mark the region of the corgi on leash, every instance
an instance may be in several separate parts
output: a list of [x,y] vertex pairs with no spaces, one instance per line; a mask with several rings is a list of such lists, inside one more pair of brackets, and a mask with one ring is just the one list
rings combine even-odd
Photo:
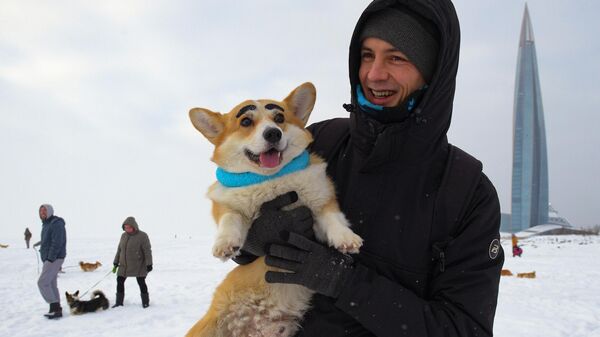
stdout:
[[86,313],[94,312],[100,309],[105,310],[109,308],[109,302],[102,291],[96,289],[92,294],[92,299],[88,301],[84,301],[80,300],[79,295],[79,289],[75,293],[71,294],[65,292],[66,299],[68,304],[70,308],[71,314],[76,315]]
[[82,271],[86,272],[95,270],[101,266],[103,265],[98,261],[97,261],[94,263],[88,263],[81,261],[80,260],[79,265],[82,270]]
[[[228,113],[222,114],[201,108],[190,109],[189,115],[193,125],[215,146],[212,159],[218,166],[217,181],[209,188],[208,196],[213,202],[212,213],[217,225],[217,233],[212,252],[215,257],[226,260],[238,254],[252,223],[258,216],[262,204],[290,191],[296,191],[299,200],[292,207],[304,205],[311,210],[314,218],[313,228],[317,239],[345,253],[358,253],[363,240],[350,229],[350,225],[338,205],[333,184],[326,174],[326,163],[318,155],[307,153],[307,147],[313,141],[310,132],[304,128],[315,103],[316,91],[312,83],[307,82],[296,88],[282,101],[266,99],[245,101],[237,105]],[[300,285],[269,283],[265,282],[265,273],[276,268],[267,267],[262,256],[249,264],[235,267],[217,288],[206,315],[189,330],[186,337],[291,337],[298,329],[300,320],[309,307],[312,291]]]

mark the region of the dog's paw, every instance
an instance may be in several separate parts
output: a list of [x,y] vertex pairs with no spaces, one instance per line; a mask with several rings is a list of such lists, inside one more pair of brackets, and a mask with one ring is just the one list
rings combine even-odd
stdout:
[[335,235],[329,236],[329,244],[338,250],[343,253],[358,253],[360,248],[363,243],[363,239],[348,228],[344,226],[344,229],[336,232]]
[[242,245],[242,241],[241,238],[231,237],[219,237],[215,243],[212,250],[213,256],[225,261],[239,254],[239,251]]

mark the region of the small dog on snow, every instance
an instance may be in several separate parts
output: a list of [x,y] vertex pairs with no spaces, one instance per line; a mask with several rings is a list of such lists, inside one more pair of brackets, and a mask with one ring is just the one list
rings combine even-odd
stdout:
[[[340,210],[336,198],[333,184],[326,174],[326,164],[324,160],[306,150],[312,139],[310,132],[304,128],[315,103],[316,91],[312,83],[304,83],[291,92],[283,101],[268,100],[247,100],[239,104],[225,115],[201,108],[191,109],[189,113],[193,125],[215,146],[212,159],[219,167],[217,175],[219,180],[209,188],[208,196],[213,202],[212,214],[217,224],[217,235],[212,251],[214,256],[225,260],[236,255],[244,243],[249,227],[258,216],[262,204],[290,191],[296,191],[299,200],[290,208],[303,205],[312,211],[314,219],[313,228],[317,239],[343,252],[357,253],[362,244],[362,239],[349,228],[350,224]],[[216,290],[206,315],[189,330],[186,337],[291,337],[298,329],[298,323],[308,308],[313,292],[303,286],[291,284],[270,284],[265,281],[265,272],[276,269],[267,267],[262,257],[249,264],[238,266],[230,272]],[[288,170],[294,164],[295,170]]]
[[80,268],[85,272],[96,270],[99,267],[103,265],[98,261],[97,261],[94,263],[88,263],[81,261],[79,263]]
[[88,301],[83,301],[79,299],[79,289],[75,293],[71,294],[65,292],[67,302],[70,308],[71,314],[76,315],[86,313],[95,312],[100,309],[105,310],[109,308],[109,302],[102,291],[96,289],[92,294],[92,299]]

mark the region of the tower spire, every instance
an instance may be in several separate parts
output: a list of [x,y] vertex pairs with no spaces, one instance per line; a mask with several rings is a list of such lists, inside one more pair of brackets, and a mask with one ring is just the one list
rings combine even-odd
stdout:
[[534,42],[534,38],[533,31],[529,14],[527,3],[525,5],[524,13],[522,21],[520,40],[519,44],[520,46],[524,46],[526,42]]

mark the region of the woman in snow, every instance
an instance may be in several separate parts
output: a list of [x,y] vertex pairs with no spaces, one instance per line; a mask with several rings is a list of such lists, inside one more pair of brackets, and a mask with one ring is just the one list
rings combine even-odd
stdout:
[[131,216],[126,218],[122,225],[123,233],[120,240],[113,264],[114,264],[113,273],[117,273],[117,285],[116,302],[113,307],[123,306],[124,294],[124,284],[127,277],[136,277],[140,290],[143,308],[149,307],[149,296],[147,286],[145,280],[148,272],[152,271],[152,256],[150,240],[145,232],[139,230],[139,227],[134,217]]

